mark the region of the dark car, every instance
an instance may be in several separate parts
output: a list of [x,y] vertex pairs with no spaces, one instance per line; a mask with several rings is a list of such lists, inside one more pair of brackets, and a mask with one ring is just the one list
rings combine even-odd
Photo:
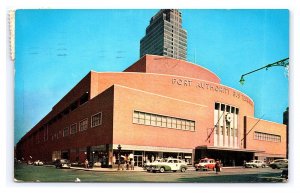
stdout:
[[68,161],[70,160],[64,159],[56,159],[54,163],[55,167],[58,168],[62,168],[60,169],[65,168],[69,169],[71,166],[70,162]]
[[281,175],[282,178],[288,179],[288,168],[283,168]]
[[278,159],[276,160],[271,163],[270,163],[269,167],[271,167],[273,169],[287,168],[288,166],[288,160],[286,159]]

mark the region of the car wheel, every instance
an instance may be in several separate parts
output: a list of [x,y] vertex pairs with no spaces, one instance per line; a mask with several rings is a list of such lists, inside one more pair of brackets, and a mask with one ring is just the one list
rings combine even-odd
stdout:
[[185,172],[186,170],[185,166],[184,168],[183,166],[181,169],[181,172]]
[[165,168],[163,167],[161,167],[159,171],[162,173],[166,172],[165,171]]

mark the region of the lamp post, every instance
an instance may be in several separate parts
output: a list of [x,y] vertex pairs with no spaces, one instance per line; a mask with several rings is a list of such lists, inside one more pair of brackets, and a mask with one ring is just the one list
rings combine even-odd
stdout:
[[239,81],[241,85],[243,85],[245,81],[244,76],[248,75],[257,71],[264,69],[268,70],[268,68],[276,66],[281,66],[287,68],[289,65],[289,58],[286,58],[281,60],[267,65],[252,71],[244,74],[242,76],[241,74],[241,79]]
[[93,151],[92,154],[93,154],[92,159],[92,165],[94,165],[94,157],[95,151]]
[[118,152],[118,170],[120,170],[120,166],[121,158],[120,160],[121,156],[120,153],[121,155],[121,150],[122,148],[120,144],[117,146]]

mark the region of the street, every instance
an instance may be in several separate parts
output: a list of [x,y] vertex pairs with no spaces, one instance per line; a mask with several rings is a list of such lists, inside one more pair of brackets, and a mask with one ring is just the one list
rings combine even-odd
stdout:
[[57,169],[51,166],[37,166],[22,164],[15,164],[15,180],[18,182],[74,182],[78,178],[82,182],[165,182],[188,183],[194,182],[211,183],[254,183],[277,182],[285,182],[285,179],[280,178],[281,170],[268,168],[224,168],[218,175],[213,171],[199,171],[189,170],[184,173],[179,172],[153,173],[149,173],[145,171],[89,171],[69,169]]

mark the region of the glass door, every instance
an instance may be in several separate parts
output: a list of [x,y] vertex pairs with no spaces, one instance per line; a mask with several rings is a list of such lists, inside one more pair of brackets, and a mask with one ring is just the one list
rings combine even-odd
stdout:
[[143,156],[141,155],[134,155],[134,166],[143,167]]

